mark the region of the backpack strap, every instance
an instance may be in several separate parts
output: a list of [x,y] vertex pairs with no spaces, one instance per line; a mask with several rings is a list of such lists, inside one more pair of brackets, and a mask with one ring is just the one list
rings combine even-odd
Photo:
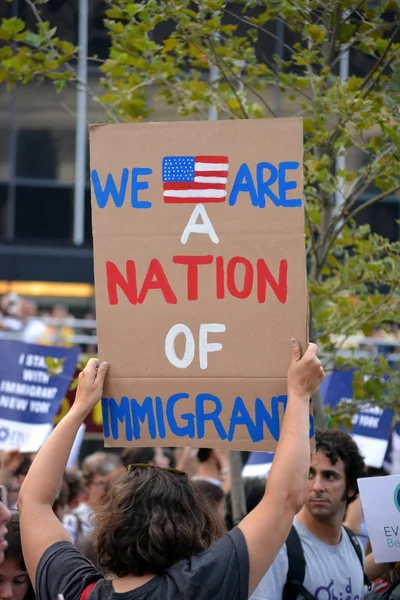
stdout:
[[296,600],[299,595],[306,600],[314,600],[314,596],[305,588],[303,584],[305,579],[306,565],[304,554],[300,538],[296,529],[293,525],[286,541],[286,545],[288,560],[288,569],[286,582],[282,594],[282,600]]
[[368,576],[364,573],[364,562],[363,555],[360,543],[358,538],[356,534],[350,529],[343,524],[343,527],[347,534],[351,542],[361,564],[364,576],[364,585],[368,586],[368,590],[372,590],[372,583]]
[[88,600],[89,597],[91,592],[94,588],[97,582],[97,581],[90,584],[86,587],[84,589],[82,593],[81,592],[80,600]]
[[[382,600],[395,600],[395,599],[400,597],[400,581],[399,579],[395,579],[391,584],[389,588],[382,594]],[[392,595],[395,590],[396,594]]]

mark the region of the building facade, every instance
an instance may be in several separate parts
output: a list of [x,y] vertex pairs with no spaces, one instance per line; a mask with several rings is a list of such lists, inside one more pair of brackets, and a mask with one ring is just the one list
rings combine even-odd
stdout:
[[[89,175],[88,135],[77,137],[77,124],[84,119],[86,125],[104,122],[106,118],[100,106],[89,98],[84,115],[74,85],[67,86],[58,95],[50,81],[19,86],[10,94],[3,88],[0,94],[0,295],[12,289],[31,295],[50,294],[58,288],[59,295],[72,296],[80,290],[83,298],[93,294],[92,244]],[[88,56],[107,57],[109,44],[103,22],[105,4],[98,0],[51,0],[41,6],[43,18],[58,28],[58,36],[78,45],[79,23],[87,10]],[[395,196],[371,207],[360,214],[360,222],[369,222],[373,230],[393,240],[399,239],[400,196]],[[291,33],[277,23],[273,37],[265,35],[259,43],[263,45],[262,51],[269,55],[282,52],[283,43],[292,44]],[[27,3],[15,0],[11,4],[4,2],[0,4],[0,17],[20,16],[33,28],[35,19]],[[158,121],[177,119],[173,107],[163,105],[153,100],[152,119]],[[100,91],[99,72],[93,62],[85,66],[89,86],[95,92]],[[269,90],[270,98],[281,116],[290,116],[290,108],[275,90]],[[79,156],[84,156],[84,184],[83,197],[78,203],[76,191]],[[366,66],[360,53],[353,52],[350,57],[350,72],[361,75]],[[77,239],[77,220],[81,222],[81,237]],[[232,11],[238,11],[238,3],[232,3]]]

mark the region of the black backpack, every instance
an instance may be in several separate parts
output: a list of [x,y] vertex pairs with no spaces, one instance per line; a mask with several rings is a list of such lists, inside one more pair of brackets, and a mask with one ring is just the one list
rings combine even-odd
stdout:
[[[286,541],[286,546],[289,564],[286,583],[283,589],[282,600],[296,600],[299,595],[306,600],[314,600],[314,596],[303,586],[306,569],[306,564],[301,542],[300,538],[295,527],[293,525]],[[364,572],[363,556],[359,540],[352,530],[343,526],[352,544],[360,562],[361,566]],[[364,573],[364,583],[370,590],[372,585],[368,577]]]

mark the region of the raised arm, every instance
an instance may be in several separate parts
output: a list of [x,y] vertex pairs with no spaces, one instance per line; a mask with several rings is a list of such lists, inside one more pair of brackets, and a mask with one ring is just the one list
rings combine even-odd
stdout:
[[102,363],[99,367],[96,359],[90,359],[84,370],[79,376],[79,384],[75,401],[69,412],[62,420],[42,447],[33,462],[21,488],[18,505],[20,514],[22,548],[30,580],[34,585],[37,566],[42,555],[47,548],[58,541],[71,541],[62,524],[54,513],[52,507],[60,486],[62,478],[78,429],[92,409],[101,397],[104,381],[108,368],[108,364]]
[[308,477],[310,461],[309,418],[309,408],[310,398],[317,390],[324,377],[323,370],[317,356],[317,346],[311,343],[302,358],[299,343],[292,339],[292,355],[288,375],[288,400],[279,441],[273,463],[268,476],[264,497],[257,507],[243,519],[239,526],[246,539],[249,555],[250,566],[249,597],[271,565],[288,536],[294,517],[302,505],[304,487]]

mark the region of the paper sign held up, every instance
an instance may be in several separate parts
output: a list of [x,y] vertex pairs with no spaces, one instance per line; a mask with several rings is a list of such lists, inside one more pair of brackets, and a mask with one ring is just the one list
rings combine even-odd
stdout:
[[358,483],[364,515],[371,544],[375,562],[380,563],[388,563],[400,561],[400,475],[364,478],[358,480]]
[[307,339],[307,300],[304,228],[302,157],[303,151],[302,121],[298,118],[243,121],[157,123],[91,126],[90,137],[93,229],[99,356],[111,364],[102,402],[105,446],[184,446],[263,450],[275,449],[286,404],[286,376],[290,355],[290,337],[298,338],[304,350]]

